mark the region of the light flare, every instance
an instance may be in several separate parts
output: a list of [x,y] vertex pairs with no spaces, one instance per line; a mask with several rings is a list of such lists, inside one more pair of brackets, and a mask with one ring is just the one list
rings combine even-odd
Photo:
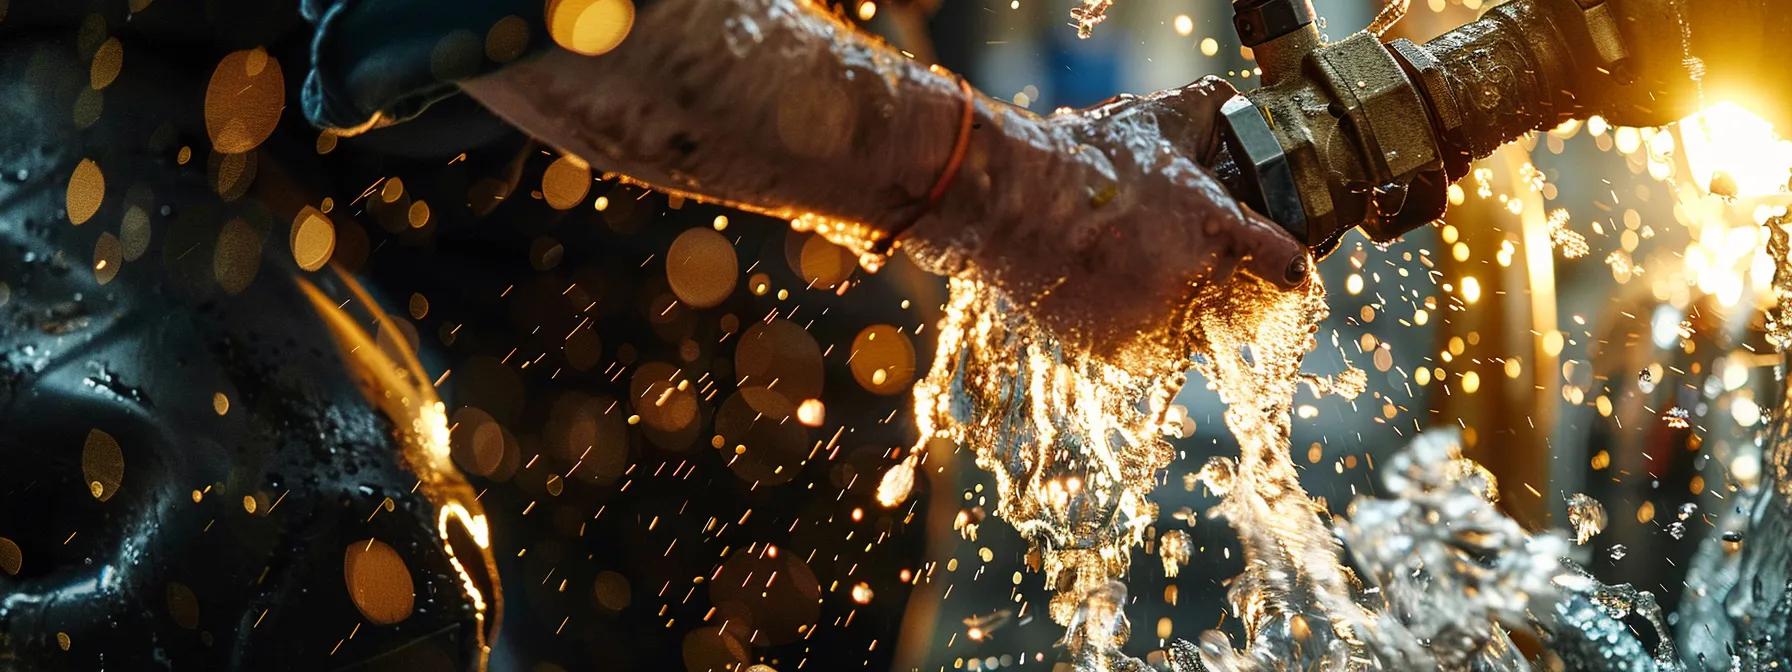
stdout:
[[1714,104],[1678,123],[1680,143],[1693,179],[1699,186],[1709,188],[1715,183],[1724,184],[1724,176],[1733,181],[1733,193],[1719,195],[1743,197],[1760,196],[1785,193],[1792,171],[1792,144],[1778,135],[1770,122],[1736,103],[1728,101]]

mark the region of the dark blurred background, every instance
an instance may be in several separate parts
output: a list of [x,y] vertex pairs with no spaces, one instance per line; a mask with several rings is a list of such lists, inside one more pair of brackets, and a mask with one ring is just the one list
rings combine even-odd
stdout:
[[[337,252],[415,326],[430,372],[450,372],[441,389],[452,410],[457,458],[483,488],[509,600],[494,669],[714,669],[762,662],[778,669],[990,669],[1055,663],[1061,629],[1041,615],[1046,594],[1019,538],[992,514],[994,484],[962,454],[924,479],[907,505],[886,511],[871,496],[878,478],[914,441],[907,385],[927,369],[944,284],[900,260],[869,276],[845,253],[780,221],[675,199],[602,179],[497,124],[468,134],[469,106],[451,105],[455,143],[424,120],[351,140],[319,159],[345,195],[373,189],[337,227],[366,242],[360,259]],[[1462,189],[1450,219],[1383,248],[1354,235],[1320,267],[1333,303],[1307,370],[1333,374],[1348,364],[1370,372],[1370,390],[1357,400],[1299,398],[1292,446],[1308,489],[1334,512],[1377,489],[1374,462],[1429,426],[1461,428],[1471,454],[1499,475],[1504,507],[1530,526],[1563,525],[1566,495],[1586,491],[1608,506],[1613,524],[1582,555],[1601,576],[1657,590],[1673,606],[1677,569],[1710,526],[1694,524],[1681,540],[1665,531],[1683,504],[1706,494],[1693,477],[1730,482],[1724,462],[1699,458],[1703,431],[1664,424],[1661,412],[1707,399],[1697,381],[1749,341],[1750,301],[1729,312],[1699,291],[1670,296],[1612,265],[1609,253],[1673,257],[1734,205],[1691,218],[1672,205],[1677,183],[1647,166],[1686,158],[1615,146],[1619,130],[1567,129],[1495,155]],[[1230,6],[1216,0],[1119,1],[1090,40],[1077,39],[1064,1],[836,2],[833,10],[921,58],[966,74],[981,90],[1043,114],[1219,75],[1248,90],[1256,73],[1230,31]],[[1129,579],[1135,655],[1218,626],[1240,637],[1224,606],[1226,580],[1242,567],[1232,530],[1202,514],[1215,500],[1187,479],[1211,456],[1234,452],[1217,399],[1196,379],[1179,399],[1191,420],[1157,492],[1162,517],[1152,534],[1187,529],[1197,552],[1175,579],[1141,548]],[[1476,16],[1478,2],[1419,5],[1397,31],[1420,39]],[[753,430],[748,453],[712,441],[814,399],[822,420]],[[1592,253],[1569,260],[1549,246],[1547,214],[1559,207],[1592,242]],[[1316,1],[1333,38],[1361,28],[1379,7],[1371,2]],[[1752,360],[1724,392],[1762,388],[1766,369]],[[1678,325],[1703,314],[1705,351],[1683,346]],[[770,592],[737,585],[773,570],[789,582]],[[1746,445],[1746,427],[1730,421],[1705,428]],[[417,201],[432,206],[422,227],[400,217]],[[777,399],[740,392],[773,378]],[[682,242],[692,261],[668,267],[670,249]]]
[[[316,131],[295,114],[308,34],[291,21],[241,34],[237,48],[263,44],[286,65],[288,109],[262,152],[276,154],[312,195],[329,197],[337,265],[363,279],[415,344],[451,416],[453,458],[481,492],[504,585],[503,629],[491,662],[495,670],[773,670],[1050,668],[1062,630],[1042,614],[1047,595],[1021,541],[994,513],[993,483],[964,452],[940,445],[910,500],[894,510],[877,505],[872,491],[915,441],[908,386],[928,369],[945,284],[899,258],[871,275],[849,254],[783,222],[626,186],[513,131],[460,97],[411,122],[347,139]],[[1533,528],[1564,525],[1567,494],[1588,492],[1608,510],[1612,525],[1579,553],[1602,578],[1658,591],[1669,608],[1678,600],[1679,569],[1738,488],[1761,472],[1752,432],[1778,396],[1760,333],[1765,280],[1753,253],[1766,242],[1757,225],[1779,192],[1721,200],[1703,193],[1685,132],[1616,130],[1594,121],[1547,132],[1491,157],[1453,193],[1450,217],[1385,247],[1353,235],[1319,267],[1332,302],[1307,369],[1326,375],[1352,365],[1369,373],[1369,390],[1356,400],[1297,398],[1293,450],[1309,491],[1335,513],[1377,489],[1375,463],[1428,427],[1458,428],[1469,453],[1499,476],[1503,508]],[[1077,39],[1066,0],[846,0],[830,9],[916,56],[965,74],[984,92],[1042,114],[1221,75],[1243,90],[1257,85],[1252,62],[1233,37],[1224,0],[1120,0],[1090,40]],[[1177,460],[1158,482],[1160,517],[1128,578],[1134,656],[1216,627],[1240,636],[1223,598],[1242,561],[1231,529],[1203,514],[1214,500],[1191,479],[1209,457],[1236,452],[1215,397],[1196,378],[1176,402],[1187,409]],[[1478,15],[1479,0],[1418,1],[1396,33],[1422,39]],[[1364,0],[1315,0],[1332,38],[1360,30],[1380,7]],[[1185,529],[1196,552],[1172,579],[1153,553],[1158,536]],[[1585,238],[1585,254],[1564,254],[1562,229]]]

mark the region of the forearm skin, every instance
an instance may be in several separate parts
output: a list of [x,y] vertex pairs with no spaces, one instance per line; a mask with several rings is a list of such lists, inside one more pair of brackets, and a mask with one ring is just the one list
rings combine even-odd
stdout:
[[[952,235],[987,238],[998,233],[981,229],[1023,220],[1060,223],[1085,218],[1093,192],[1113,183],[1112,168],[1099,152],[1083,150],[1069,127],[973,93],[973,121],[967,152],[943,199],[928,209],[927,195],[949,163],[967,100],[953,75],[924,66],[800,0],[661,0],[642,12],[628,38],[614,51],[594,59],[557,49],[534,61],[463,83],[463,88],[516,125],[604,170],[659,188],[789,219],[810,216],[863,225],[868,239],[899,235],[922,219],[952,223]],[[1006,188],[1021,184],[1063,185],[1051,190]]]
[[1044,117],[975,94],[968,98],[974,117],[965,157],[937,204],[926,198],[952,158],[967,100],[955,76],[925,67],[800,0],[660,0],[641,12],[628,39],[607,55],[587,57],[560,50],[461,84],[464,89],[510,122],[594,166],[655,187],[817,226],[830,239],[862,253],[885,251],[895,241],[928,271],[976,276],[1000,288],[1068,342],[1101,350],[1117,348],[1183,310],[1203,282],[1224,281],[1239,263],[1274,281],[1299,247],[1261,220],[1247,216],[1199,164],[1212,154],[1211,111],[1231,90],[1209,82],[1148,98]]
[[[604,169],[657,187],[786,218],[810,215],[862,224],[874,233],[895,234],[915,219],[953,151],[966,99],[952,75],[935,72],[799,0],[661,0],[642,11],[626,41],[601,57],[587,57],[560,50],[463,84],[463,88],[520,127]],[[976,124],[966,164],[982,163],[1000,127],[1018,117],[1000,104],[975,96]]]

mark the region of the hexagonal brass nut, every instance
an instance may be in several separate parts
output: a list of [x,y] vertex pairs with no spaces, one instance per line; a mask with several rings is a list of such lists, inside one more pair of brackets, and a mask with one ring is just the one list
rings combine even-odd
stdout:
[[1264,112],[1245,96],[1239,95],[1233,97],[1222,106],[1220,120],[1222,135],[1245,183],[1244,187],[1249,193],[1235,195],[1303,241],[1307,238],[1307,218],[1288,158],[1276,134],[1269,125]]
[[1438,164],[1440,154],[1426,109],[1415,84],[1408,78],[1397,61],[1374,35],[1364,32],[1329,45],[1311,57],[1322,82],[1357,130],[1364,164],[1374,179],[1382,183],[1403,182],[1420,172]]
[[1458,103],[1448,84],[1442,64],[1424,47],[1403,38],[1392,41],[1388,46],[1396,59],[1423,90],[1426,98],[1431,104],[1431,110],[1437,117],[1444,134],[1453,134],[1463,126],[1464,118]]

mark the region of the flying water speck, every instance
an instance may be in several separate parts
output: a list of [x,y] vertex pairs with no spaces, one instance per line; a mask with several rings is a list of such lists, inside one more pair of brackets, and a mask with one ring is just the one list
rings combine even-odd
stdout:
[[1568,498],[1567,507],[1568,520],[1575,535],[1576,544],[1584,545],[1593,537],[1603,531],[1608,521],[1605,509],[1598,501],[1583,493],[1575,493]]
[[1684,521],[1688,519],[1696,513],[1698,509],[1698,504],[1691,502],[1686,502],[1679,506],[1676,514],[1679,521]]

